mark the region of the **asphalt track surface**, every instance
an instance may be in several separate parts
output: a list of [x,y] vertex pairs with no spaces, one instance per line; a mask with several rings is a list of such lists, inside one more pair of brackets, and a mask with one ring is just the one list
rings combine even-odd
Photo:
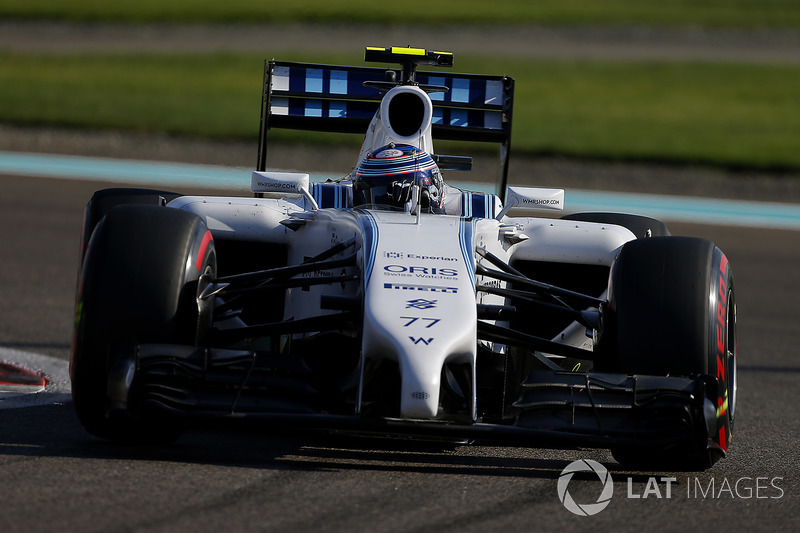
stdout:
[[[192,430],[170,447],[140,448],[109,444],[87,435],[78,422],[69,403],[16,409],[0,409],[1,528],[6,531],[433,531],[631,530],[797,531],[800,524],[800,479],[797,474],[800,401],[796,333],[800,292],[800,232],[672,223],[672,233],[710,237],[727,253],[735,271],[738,308],[739,400],[733,445],[729,456],[707,472],[634,472],[621,469],[606,451],[478,447],[438,450],[387,444],[311,441],[251,434],[222,434]],[[102,183],[1,176],[0,346],[68,359],[77,255],[83,204]],[[556,494],[559,475],[570,462],[583,458],[597,460],[608,468],[614,480],[614,496],[606,509],[593,517],[579,517],[566,510]],[[575,475],[568,488],[575,500],[590,504],[600,495],[601,483],[595,475]]]

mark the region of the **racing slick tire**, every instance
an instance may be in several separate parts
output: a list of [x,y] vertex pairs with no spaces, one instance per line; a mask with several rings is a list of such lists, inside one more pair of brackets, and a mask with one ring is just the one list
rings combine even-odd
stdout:
[[691,470],[708,468],[726,453],[732,434],[737,394],[736,357],[736,309],[733,272],[725,254],[710,241],[688,237],[655,237],[628,242],[622,247],[611,268],[608,302],[603,310],[596,348],[597,356],[596,366],[599,371],[661,376],[681,376],[704,379],[707,397],[716,411],[716,420],[705,424],[689,448],[654,449],[645,447],[628,447],[611,450],[622,464],[646,466],[668,466]]
[[150,205],[123,205],[110,210],[97,226],[89,242],[80,278],[76,303],[75,333],[70,367],[73,401],[78,418],[89,432],[101,438],[128,443],[168,443],[180,435],[182,427],[166,416],[141,405],[136,394],[127,394],[137,386],[134,370],[137,346],[144,343],[197,344],[210,314],[199,303],[198,297],[205,281],[216,273],[216,251],[210,231],[198,216],[184,211]]
[[85,254],[86,246],[96,226],[109,211],[116,206],[134,204],[163,206],[182,195],[177,193],[151,189],[127,188],[109,188],[96,191],[85,207],[80,250],[80,259],[82,263]]
[[659,220],[644,216],[631,214],[617,213],[591,212],[583,212],[566,215],[561,219],[617,225],[624,227],[630,230],[639,239],[647,237],[652,237],[669,236],[670,232],[665,224]]

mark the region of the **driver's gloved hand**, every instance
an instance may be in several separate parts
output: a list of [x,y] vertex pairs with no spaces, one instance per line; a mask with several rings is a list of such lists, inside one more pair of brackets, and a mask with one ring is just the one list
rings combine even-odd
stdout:
[[396,181],[391,184],[388,191],[391,197],[393,204],[397,206],[403,206],[411,200],[412,188],[412,182],[400,182]]

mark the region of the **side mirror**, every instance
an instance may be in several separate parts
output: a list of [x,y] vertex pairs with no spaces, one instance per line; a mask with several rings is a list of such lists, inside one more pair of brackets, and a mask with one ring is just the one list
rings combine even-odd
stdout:
[[495,218],[500,221],[505,215],[518,216],[535,215],[537,211],[547,210],[548,211],[560,211],[564,209],[564,189],[517,187],[509,187],[507,191],[507,196],[505,204],[501,212]]
[[457,156],[447,155],[431,154],[432,159],[435,161],[440,170],[472,171],[473,158],[465,156]]
[[309,202],[312,210],[320,209],[309,191],[310,178],[308,173],[303,173],[262,171],[254,171],[251,178],[251,191],[256,194],[265,193],[300,194]]
[[268,192],[273,193],[301,194],[303,189],[308,189],[310,181],[309,174],[305,173],[281,172],[264,171],[266,172],[253,171],[251,181],[251,191],[255,193],[264,193]]

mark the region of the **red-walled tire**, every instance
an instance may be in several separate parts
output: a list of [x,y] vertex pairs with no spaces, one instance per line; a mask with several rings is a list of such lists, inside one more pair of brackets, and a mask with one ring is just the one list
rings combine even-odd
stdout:
[[602,323],[596,348],[598,370],[631,374],[696,377],[705,375],[707,393],[716,410],[716,423],[699,436],[691,450],[640,450],[635,448],[614,450],[615,456],[624,463],[666,464],[685,469],[708,468],[727,452],[733,428],[736,400],[736,310],[733,275],[727,256],[710,241],[687,237],[656,237],[628,242],[623,246],[611,269],[608,303],[602,311]]
[[81,422],[90,433],[109,440],[146,443],[172,441],[181,433],[181,426],[164,416],[139,409],[134,398],[120,397],[108,376],[127,370],[134,359],[136,345],[144,343],[195,344],[202,329],[197,296],[200,290],[199,281],[201,274],[213,274],[216,269],[216,254],[213,240],[203,221],[194,214],[174,209],[145,205],[123,205],[110,210],[97,226],[89,243],[79,283],[76,307],[75,337],[70,367],[74,407]]

